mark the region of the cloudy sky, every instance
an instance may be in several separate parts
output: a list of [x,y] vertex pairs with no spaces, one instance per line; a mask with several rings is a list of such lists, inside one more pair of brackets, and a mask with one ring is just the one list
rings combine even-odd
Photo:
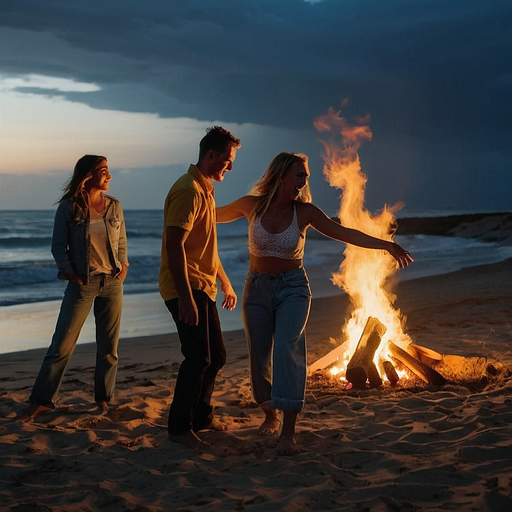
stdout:
[[161,208],[169,185],[197,159],[197,144],[208,126],[222,124],[243,140],[233,171],[216,190],[219,205],[243,195],[279,151],[303,152],[309,154],[314,202],[332,215],[336,212],[340,191],[329,186],[323,177],[321,136],[312,125],[315,118],[349,100],[342,113],[347,119],[369,115],[373,138],[360,149],[363,170],[367,176],[366,205],[372,211],[401,200],[410,209],[512,210],[512,2],[508,0],[162,0],[1,0],[0,9],[0,208],[52,208],[77,159],[85,153],[106,154],[113,174],[111,190],[127,208]]

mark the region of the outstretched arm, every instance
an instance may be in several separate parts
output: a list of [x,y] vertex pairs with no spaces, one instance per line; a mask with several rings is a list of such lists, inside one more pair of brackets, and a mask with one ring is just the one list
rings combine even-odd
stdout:
[[256,203],[257,198],[254,196],[243,196],[229,204],[216,208],[217,219],[217,223],[225,223],[234,221],[244,216],[248,219]]
[[324,235],[337,240],[364,248],[385,250],[397,260],[400,268],[404,268],[414,261],[410,254],[397,244],[393,242],[380,239],[364,233],[355,229],[345,227],[329,218],[321,209],[311,204],[307,204],[309,225]]

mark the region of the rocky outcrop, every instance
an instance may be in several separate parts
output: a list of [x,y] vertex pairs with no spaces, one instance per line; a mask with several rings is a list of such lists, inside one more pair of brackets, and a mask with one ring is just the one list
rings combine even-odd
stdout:
[[397,219],[397,228],[396,235],[420,234],[442,236],[450,236],[475,238],[488,242],[498,243],[502,245],[512,245],[512,213],[487,213],[454,215],[441,217],[414,217]]

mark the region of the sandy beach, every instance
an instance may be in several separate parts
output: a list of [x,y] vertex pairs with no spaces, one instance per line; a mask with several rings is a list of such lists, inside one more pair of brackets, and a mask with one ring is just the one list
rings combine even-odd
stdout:
[[[202,432],[202,437],[214,446],[206,452],[194,451],[167,440],[167,413],[181,356],[176,334],[121,340],[117,390],[112,408],[106,415],[98,415],[92,402],[94,344],[78,345],[66,374],[57,410],[41,414],[32,425],[18,422],[14,416],[25,404],[45,350],[34,350],[0,356],[0,510],[61,511],[75,510],[192,511],[218,510],[235,511],[413,511],[417,510],[512,511],[512,259],[496,264],[465,269],[455,273],[401,282],[395,287],[396,305],[407,318],[406,329],[415,343],[449,355],[486,357],[491,366],[478,374],[470,372],[439,387],[412,379],[395,387],[366,390],[348,390],[317,374],[309,378],[305,409],[299,419],[297,440],[303,451],[294,457],[279,457],[275,448],[277,438],[256,435],[262,416],[251,400],[247,352],[242,330],[224,333],[229,359],[218,379],[214,399],[218,415],[230,421],[229,432]],[[308,361],[312,363],[335,347],[331,339],[338,337],[347,312],[347,296],[314,299],[308,330]]]

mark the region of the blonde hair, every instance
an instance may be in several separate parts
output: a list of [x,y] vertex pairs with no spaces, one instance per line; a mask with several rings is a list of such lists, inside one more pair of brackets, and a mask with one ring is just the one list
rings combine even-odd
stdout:
[[[263,217],[281,184],[283,179],[293,164],[301,161],[307,169],[308,163],[308,158],[305,154],[286,152],[281,152],[271,161],[267,169],[263,175],[251,188],[249,195],[259,196],[252,214],[253,218]],[[301,191],[298,201],[306,203],[312,200],[311,194],[308,181],[305,186]]]

